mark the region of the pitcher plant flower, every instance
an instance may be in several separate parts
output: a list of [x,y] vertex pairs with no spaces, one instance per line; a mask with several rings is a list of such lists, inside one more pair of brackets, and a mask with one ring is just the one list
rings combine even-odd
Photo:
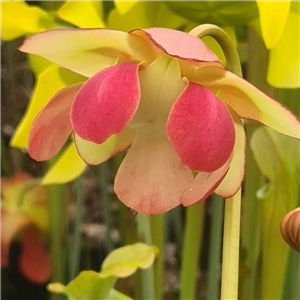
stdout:
[[45,187],[37,186],[28,188],[32,182],[31,176],[26,173],[17,173],[11,178],[1,177],[1,195],[2,199],[1,206],[1,268],[6,268],[9,264],[9,251],[11,243],[14,239],[18,238],[21,248],[19,262],[20,273],[28,280],[37,284],[43,284],[49,279],[51,271],[50,266],[50,256],[47,251],[44,241],[47,227],[47,191]]
[[[184,32],[162,28],[135,29],[129,32],[105,29],[70,29],[52,30],[38,34],[26,40],[20,48],[21,51],[39,55],[63,67],[88,77],[87,81],[66,87],[53,96],[35,119],[30,132],[28,151],[30,156],[38,161],[47,160],[57,154],[72,133],[79,154],[87,164],[96,165],[125,150],[129,150],[116,175],[114,186],[115,192],[121,201],[136,211],[149,214],[165,212],[181,204],[187,206],[195,204],[205,199],[214,192],[225,198],[231,197],[240,189],[244,176],[245,152],[245,136],[242,119],[248,119],[260,122],[284,134],[299,138],[300,127],[298,118],[285,107],[263,93],[242,78],[228,71],[213,52],[199,39]],[[193,172],[198,173],[194,178]]]

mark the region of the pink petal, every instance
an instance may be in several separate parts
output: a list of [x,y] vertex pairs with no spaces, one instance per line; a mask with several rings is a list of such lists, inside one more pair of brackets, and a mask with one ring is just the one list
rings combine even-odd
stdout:
[[8,265],[9,251],[10,245],[12,240],[16,234],[30,224],[31,222],[30,218],[16,211],[8,212],[7,210],[7,212],[1,209],[1,267],[5,267]]
[[150,28],[146,29],[137,29],[130,32],[133,35],[141,36],[144,39],[149,43],[153,45],[158,49],[171,56],[182,59],[192,61],[215,62],[219,62],[218,58],[200,39],[189,34],[184,32],[171,29],[163,28]]
[[75,133],[81,138],[85,140],[100,144],[112,135],[119,133],[126,127],[133,117],[138,107],[140,98],[140,91],[138,73],[139,65],[132,63],[122,63],[103,70],[97,73],[86,82],[84,84],[77,94],[74,100],[71,111],[71,120]]
[[194,180],[189,184],[181,198],[181,201],[184,206],[188,206],[196,204],[206,199],[209,195],[213,193],[225,176],[227,172],[231,162],[231,156],[224,165],[219,169],[215,171],[210,173],[202,172],[198,173]]
[[48,160],[58,153],[66,141],[72,130],[70,119],[70,111],[71,105],[75,96],[82,84],[83,83],[77,83],[61,90],[53,96],[44,108],[40,112],[37,116],[32,125],[29,138],[28,149],[29,155],[37,161]]
[[225,177],[217,188],[216,187],[215,193],[219,195],[224,198],[229,198],[236,194],[240,188],[242,184],[244,178],[245,172],[245,161],[246,157],[245,153],[246,149],[246,138],[243,124],[239,117],[234,110],[229,107],[230,112],[233,118],[235,129],[235,134],[236,138],[233,153],[233,158],[230,165],[229,170]]
[[56,29],[37,34],[27,39],[19,49],[21,51],[39,55],[63,67],[78,73],[89,77],[104,68],[114,65],[117,59],[121,62],[131,61],[138,62],[145,60],[150,60],[154,59],[154,55],[152,51],[142,39],[136,36],[120,31],[108,29]]
[[185,166],[181,162],[169,143],[163,140],[149,139],[137,137],[135,141],[121,165],[117,173],[114,186],[116,194],[123,203],[136,211],[141,213],[152,214],[163,213],[179,205],[181,196],[187,185],[193,178],[192,172]]
[[131,130],[126,128],[118,134],[113,135],[108,138],[104,143],[100,144],[96,144],[82,139],[77,135],[75,133],[75,142],[77,150],[82,159],[88,164],[92,165],[96,165],[101,163],[130,147],[133,142],[135,135]]
[[37,284],[42,284],[48,281],[51,273],[50,262],[50,257],[44,246],[40,236],[37,232],[33,231],[27,231],[23,233],[22,244],[23,247],[20,259],[20,269],[25,277],[29,280]]
[[224,103],[220,100],[209,90],[202,86],[189,82],[186,88],[178,98],[171,110],[167,124],[167,135],[176,152],[180,157],[183,164],[187,165],[190,169],[201,172],[212,172],[224,165],[231,155],[235,141],[235,132],[233,122],[229,112]]

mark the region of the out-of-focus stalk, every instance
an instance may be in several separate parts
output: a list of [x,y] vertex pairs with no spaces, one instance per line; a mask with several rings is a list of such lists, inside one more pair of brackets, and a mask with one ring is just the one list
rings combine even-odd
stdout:
[[[64,244],[65,234],[66,205],[66,185],[52,185],[48,187],[49,194],[48,202],[49,224],[49,239],[51,259],[51,267],[52,273],[51,278],[51,282],[55,282],[66,283],[66,256]],[[60,295],[51,294],[51,300],[63,299]]]
[[164,253],[164,214],[157,214],[159,215],[154,215],[150,216],[151,227],[152,239],[152,244],[158,247],[159,251],[154,262],[154,274],[155,296],[155,300],[161,300],[162,298],[162,293],[163,275]]
[[212,206],[211,227],[210,236],[209,251],[208,274],[208,278],[207,299],[219,299],[220,295],[220,276],[221,258],[222,236],[223,215],[224,211],[224,200],[216,195],[212,195]]
[[195,299],[196,286],[197,278],[197,274],[199,266],[200,249],[202,238],[203,232],[204,210],[204,204],[203,202],[196,205],[188,207],[186,210],[186,220],[183,250],[183,255],[181,271],[181,282],[180,299],[185,300],[189,299],[190,300]]
[[[149,268],[141,271],[142,277],[142,299],[145,300],[151,300],[156,299],[155,294],[154,274],[153,265]],[[152,245],[153,241],[152,240],[151,231],[150,216],[148,215],[138,213],[137,218],[138,226],[138,230],[141,236],[143,242],[149,245]]]
[[106,229],[106,236],[107,248],[108,252],[110,252],[114,249],[113,242],[111,236],[111,219],[110,210],[111,200],[111,196],[108,190],[108,184],[109,166],[108,162],[103,163],[97,167],[98,179],[100,189],[101,201],[103,201],[104,214],[104,218]]
[[75,192],[76,210],[74,232],[73,240],[71,244],[69,256],[70,255],[69,279],[71,280],[75,278],[79,271],[80,267],[81,254],[82,246],[82,233],[81,228],[83,216],[83,208],[84,204],[83,191],[83,177],[82,175],[76,179],[75,184]]

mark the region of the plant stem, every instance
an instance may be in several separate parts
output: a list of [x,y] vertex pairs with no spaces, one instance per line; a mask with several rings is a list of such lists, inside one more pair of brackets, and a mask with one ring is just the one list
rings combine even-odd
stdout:
[[109,170],[108,165],[109,167],[108,162],[105,162],[100,165],[97,168],[98,177],[101,190],[101,200],[103,201],[104,213],[104,218],[106,229],[107,251],[110,252],[114,249],[113,242],[111,236],[111,220],[110,211],[111,199],[110,194],[107,187],[108,187],[108,174]]
[[232,72],[239,76],[242,76],[242,72],[241,67],[239,56],[237,51],[226,32],[219,27],[215,25],[207,24],[202,25],[198,26],[191,30],[189,34],[202,38],[206,36],[209,36],[213,38],[218,42],[222,49],[224,53],[227,63],[227,69]]
[[181,270],[181,286],[180,299],[185,300],[189,299],[190,300],[195,299],[195,295],[197,278],[198,264],[199,266],[200,249],[203,232],[204,208],[204,204],[203,202],[196,205],[188,207],[186,210],[187,215],[183,249],[183,258]]
[[[51,282],[55,282],[66,283],[66,258],[64,248],[65,227],[66,209],[66,192],[65,185],[51,185],[48,189],[49,198],[48,199],[49,226],[49,239],[50,243],[51,265],[52,273],[51,278]],[[61,295],[51,294],[51,300],[63,299]]]
[[209,248],[208,276],[207,299],[219,299],[220,295],[220,277],[219,279],[220,271],[221,256],[222,238],[222,227],[223,223],[224,203],[223,199],[215,195],[212,195],[212,211],[211,228]]
[[239,262],[240,222],[241,196],[241,188],[237,194],[232,197],[225,200],[224,232],[223,245],[222,268],[221,300],[229,300],[227,299],[233,300],[237,299],[238,293],[238,278]]
[[[152,265],[150,268],[141,271],[142,277],[142,299],[145,300],[151,300],[156,299],[155,294],[154,273]],[[138,226],[138,230],[141,235],[142,239],[143,242],[149,245],[152,245],[151,228],[149,215],[142,214],[138,214],[137,217]]]
[[154,215],[150,216],[151,227],[152,237],[152,244],[159,248],[159,252],[154,262],[154,274],[155,294],[155,300],[160,300],[162,299],[162,295],[163,273],[164,251],[163,245],[164,247],[164,214],[157,214],[159,215]]
[[75,191],[76,209],[75,222],[74,235],[74,239],[72,245],[72,249],[69,253],[71,259],[70,260],[70,273],[69,278],[70,280],[76,277],[77,274],[79,273],[81,256],[82,239],[81,224],[82,226],[83,212],[84,199],[83,196],[83,177],[82,175],[76,179],[75,184],[76,189]]

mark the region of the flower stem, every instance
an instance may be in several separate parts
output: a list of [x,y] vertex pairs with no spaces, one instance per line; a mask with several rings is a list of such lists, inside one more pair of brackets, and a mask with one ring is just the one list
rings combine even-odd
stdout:
[[83,205],[84,201],[83,194],[83,187],[82,189],[83,181],[83,177],[82,175],[76,179],[75,186],[76,190],[75,191],[76,209],[75,224],[73,241],[72,246],[72,251],[71,248],[69,253],[70,257],[70,273],[69,278],[70,280],[74,278],[78,274],[80,267],[81,251],[82,239],[82,235],[81,228],[83,216]]
[[[240,232],[240,222],[241,200],[241,190],[239,190],[237,194],[231,198],[226,199],[225,210],[224,230],[223,247],[222,269],[221,292],[221,299],[228,299],[232,300],[237,299],[238,291],[238,284],[239,254]],[[223,51],[227,61],[227,69],[242,78],[242,71],[239,56],[237,51],[226,32],[217,26],[209,24],[204,24],[197,27],[190,31],[189,33],[200,38],[207,36],[214,38],[219,44]]]
[[191,30],[189,34],[202,38],[206,36],[209,36],[213,38],[218,42],[222,49],[226,58],[227,64],[227,69],[232,72],[239,76],[242,76],[242,71],[239,56],[237,51],[226,32],[219,27],[215,25],[207,24],[202,25],[198,26]]
[[238,293],[238,280],[239,258],[239,253],[240,219],[241,197],[241,190],[239,190],[237,194],[232,197],[225,200],[224,232],[223,245],[222,267],[221,292],[221,300],[233,300],[237,299]]
[[185,300],[189,299],[190,300],[195,299],[195,295],[197,278],[198,264],[199,266],[200,249],[203,231],[204,209],[204,204],[203,202],[196,205],[188,207],[186,210],[187,212],[187,217],[184,240],[183,251],[183,258],[181,272],[181,286],[180,299]]
[[222,237],[222,230],[224,207],[224,200],[216,195],[212,195],[212,211],[211,228],[209,248],[208,276],[207,299],[219,299],[220,295],[220,263],[221,259]]

